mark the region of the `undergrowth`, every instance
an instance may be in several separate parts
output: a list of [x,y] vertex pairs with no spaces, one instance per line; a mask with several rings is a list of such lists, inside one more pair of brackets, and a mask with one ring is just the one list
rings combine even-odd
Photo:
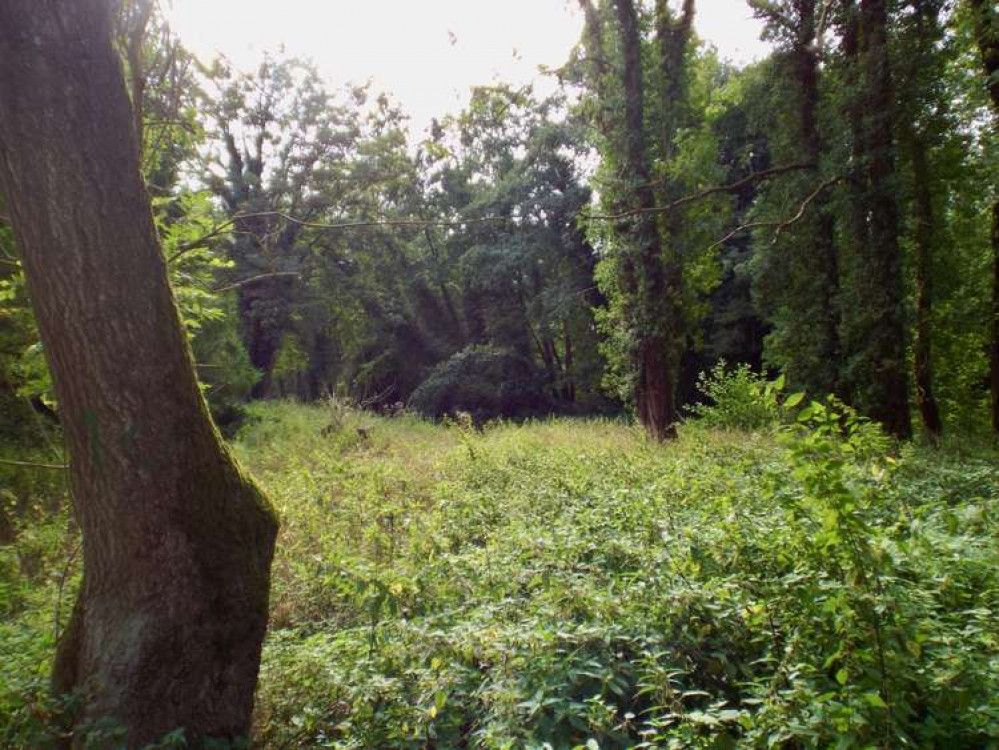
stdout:
[[878,431],[833,403],[810,406],[775,436],[685,426],[675,445],[650,444],[636,428],[613,422],[564,420],[487,426],[481,433],[463,422],[437,427],[405,417],[387,421],[356,415],[335,434],[317,441],[324,413],[304,407],[270,407],[239,443],[240,453],[265,484],[286,519],[275,569],[273,630],[266,646],[258,699],[257,732],[264,746],[361,748],[374,747],[990,747],[999,744],[999,553],[996,521],[999,477],[993,455],[961,456],[894,448]]
[[[757,433],[686,424],[677,442],[657,446],[634,427],[614,421],[560,420],[476,427],[471,419],[436,426],[406,415],[386,419],[353,411],[285,404],[260,404],[234,446],[275,502],[283,522],[273,573],[271,630],[265,645],[255,716],[255,744],[268,748],[454,748],[999,747],[999,473],[994,452],[964,446],[959,453],[898,446],[833,402],[799,408],[793,425]],[[29,746],[45,720],[41,689],[52,647],[54,601],[72,544],[58,518],[2,550],[0,580],[4,619],[0,632],[0,745]],[[33,578],[19,575],[19,548],[48,544]]]

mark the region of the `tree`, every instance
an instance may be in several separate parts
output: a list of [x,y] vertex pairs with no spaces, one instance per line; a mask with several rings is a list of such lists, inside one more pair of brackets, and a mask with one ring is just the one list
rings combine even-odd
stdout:
[[277,524],[267,501],[230,455],[212,424],[198,387],[140,174],[137,139],[121,70],[110,41],[110,4],[105,0],[77,0],[43,4],[28,0],[12,0],[0,6],[0,58],[11,62],[0,76],[0,178],[58,398],[69,458],[74,512],[83,533],[84,571],[82,586],[56,660],[52,682],[59,693],[77,689],[86,699],[80,722],[105,717],[125,726],[128,746],[138,747],[180,727],[195,746],[208,737],[235,738],[247,732],[267,615],[269,570]]
[[460,253],[460,286],[473,342],[512,351],[537,365],[557,401],[573,402],[577,391],[589,391],[595,350],[590,307],[594,298],[594,254],[576,223],[577,214],[590,201],[590,191],[579,183],[574,162],[576,156],[572,125],[555,117],[564,104],[558,97],[536,102],[528,91],[502,87],[475,88],[469,108],[453,123],[463,150],[441,174],[441,200],[449,199],[444,186],[461,185],[459,213],[506,219],[477,226],[444,241],[453,255]]
[[843,48],[852,79],[849,113],[852,148],[850,171],[850,217],[848,223],[852,257],[849,304],[845,304],[845,351],[849,359],[848,374],[852,399],[862,411],[900,438],[911,434],[905,348],[904,305],[897,197],[893,79],[888,46],[888,18],[885,0],[860,0],[859,4],[848,3]]
[[[602,103],[598,119],[605,143],[604,157],[616,165],[624,186],[617,193],[614,210],[624,214],[613,231],[619,248],[614,283],[626,356],[634,371],[634,400],[639,419],[651,436],[660,440],[675,436],[675,426],[679,416],[676,401],[676,388],[686,337],[683,303],[683,266],[675,243],[680,231],[677,216],[668,216],[661,228],[655,214],[657,199],[646,129],[645,77],[642,60],[642,34],[638,10],[632,0],[617,0],[613,3],[621,61],[618,81],[610,75],[599,11],[589,0],[579,0],[586,16],[586,50],[593,86]],[[657,4],[658,73],[660,77],[657,152],[664,166],[674,154],[674,140],[680,125],[685,53],[691,32],[694,4],[688,0],[676,20],[664,1]],[[665,193],[671,196],[676,188],[668,188]],[[619,87],[615,97],[609,89]]]
[[[989,95],[994,112],[994,129],[999,131],[999,12],[991,0],[970,0],[975,17],[976,36]],[[992,396],[992,430],[999,435],[999,194],[993,203],[991,242],[993,254],[993,283],[990,354],[990,385]]]
[[941,16],[944,9],[941,0],[909,0],[911,11],[899,25],[898,45],[903,51],[897,68],[900,154],[909,165],[912,198],[915,294],[915,318],[913,344],[914,362],[914,395],[923,429],[930,440],[936,440],[944,429],[934,383],[934,355],[932,343],[934,323],[935,283],[934,261],[943,231],[945,215],[940,209],[949,199],[947,187],[939,177],[938,161],[942,143],[952,126],[948,116],[947,93],[942,78],[946,51]]
[[[271,395],[274,370],[284,338],[291,328],[295,303],[299,293],[296,277],[301,271],[307,253],[301,242],[303,224],[282,219],[278,212],[308,221],[340,202],[344,193],[353,189],[342,171],[360,136],[357,111],[335,105],[312,65],[295,59],[277,59],[267,56],[254,74],[234,74],[223,67],[214,72],[220,89],[216,99],[207,103],[218,126],[216,137],[225,155],[214,158],[208,184],[221,199],[236,232],[229,251],[240,283],[235,292],[243,337],[250,360],[261,376],[253,390],[253,397],[265,398]],[[357,89],[354,96],[364,97],[363,89]]]
[[[835,237],[835,218],[828,191],[822,191],[814,200],[807,216],[774,243],[768,235],[756,248],[762,287],[769,291],[761,295],[774,328],[767,340],[767,360],[781,367],[794,385],[818,393],[833,393],[840,390],[839,291],[839,260]],[[821,26],[828,10],[816,0],[787,0],[783,2],[749,0],[757,15],[767,21],[767,35],[778,43],[774,73],[790,83],[791,97],[782,87],[780,99],[790,99],[791,110],[777,129],[786,133],[783,138],[772,132],[767,142],[780,161],[812,165],[810,169],[799,173],[788,187],[796,192],[795,201],[800,204],[820,183],[816,175],[829,176],[821,167],[829,152],[819,123],[824,94],[820,74]],[[783,101],[773,102],[779,109]]]

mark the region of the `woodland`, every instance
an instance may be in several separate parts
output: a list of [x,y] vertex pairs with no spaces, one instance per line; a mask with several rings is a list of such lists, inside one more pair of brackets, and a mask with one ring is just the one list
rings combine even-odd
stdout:
[[362,83],[332,85],[309,60],[274,50],[251,69],[197,59],[173,32],[161,0],[0,1],[0,748],[999,748],[999,8],[993,0],[746,0],[772,50],[760,61],[736,67],[695,34],[698,0],[572,0],[584,30],[564,65],[539,71],[550,87],[494,83],[472,88],[465,107],[416,134],[391,94]]

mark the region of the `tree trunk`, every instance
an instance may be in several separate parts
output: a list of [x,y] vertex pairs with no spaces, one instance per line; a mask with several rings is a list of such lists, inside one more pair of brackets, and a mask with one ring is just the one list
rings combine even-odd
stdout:
[[911,152],[916,202],[916,229],[915,233],[916,255],[916,317],[914,346],[916,402],[924,429],[934,443],[943,431],[939,409],[933,391],[931,332],[932,326],[932,265],[935,229],[935,220],[929,170],[924,142],[912,132],[907,139]]
[[564,366],[565,378],[564,397],[567,402],[574,403],[576,396],[576,391],[574,371],[574,362],[573,347],[568,320],[563,320],[564,348]]
[[274,370],[282,339],[289,326],[290,318],[290,306],[288,301],[292,285],[286,277],[262,278],[264,279],[239,287],[237,308],[240,316],[242,336],[250,362],[260,374],[250,393],[251,399],[268,399],[272,394]]
[[870,242],[867,266],[873,284],[871,298],[881,318],[872,328],[871,355],[874,366],[873,396],[870,411],[872,417],[882,422],[892,434],[905,439],[911,434],[911,428],[905,364],[905,346],[901,260],[898,238],[897,182],[895,168],[893,96],[889,56],[885,0],[861,0],[861,21],[865,49],[864,62],[869,133],[868,171],[870,210]]
[[995,433],[999,436],[999,199],[993,204],[991,241],[993,253],[993,284],[990,357],[991,370],[990,376],[992,399],[992,426]]
[[905,438],[911,435],[905,356],[901,255],[898,239],[892,77],[889,62],[885,0],[860,0],[859,18],[849,19],[843,45],[860,85],[849,107],[853,144],[849,232],[855,252],[852,309],[848,319],[851,380],[855,402],[866,415],[882,423],[896,437]]
[[[976,14],[976,35],[994,114],[993,128],[999,138],[999,14],[993,0],[970,0],[973,10]],[[999,436],[999,194],[997,194],[993,207],[992,218],[991,244],[993,252],[993,286],[990,353],[990,382],[992,398],[992,426],[995,433]]]
[[[835,223],[827,192],[823,192],[814,201],[813,216],[808,222],[813,246],[810,278],[806,282],[807,289],[792,295],[792,300],[801,303],[805,309],[792,312],[792,316],[810,319],[811,337],[817,342],[811,349],[817,361],[806,364],[808,384],[822,392],[836,393],[840,390],[839,373],[840,353],[838,304],[839,288],[839,263],[835,237]],[[824,143],[819,129],[817,114],[820,102],[819,63],[816,48],[816,0],[804,0],[799,5],[800,25],[794,48],[794,56],[799,94],[799,134],[806,161],[818,165],[824,153]],[[812,290],[817,293],[817,299],[812,298]]]
[[[661,440],[676,436],[675,382],[679,359],[682,355],[681,312],[675,302],[680,295],[677,263],[666,267],[660,234],[653,214],[643,213],[633,218],[629,247],[625,252],[635,255],[631,273],[621,280],[631,310],[629,323],[636,337],[636,401],[639,419],[653,438]],[[641,54],[641,38],[636,10],[632,0],[616,0],[616,5],[623,59],[624,121],[624,164],[633,197],[632,208],[653,209],[656,204],[646,159],[644,129],[644,93]]]
[[60,645],[53,676],[55,690],[81,689],[88,696],[81,720],[108,718],[126,727],[128,747],[140,747],[175,729],[184,728],[189,743],[197,748],[208,737],[231,739],[247,734],[267,615],[269,570],[276,530],[273,512],[253,482],[241,472],[210,421],[175,305],[139,170],[137,141],[120,66],[111,45],[109,0],[4,0],[0,12],[0,175],[60,406],[69,457],[74,510],[83,534],[84,578],[70,624]]

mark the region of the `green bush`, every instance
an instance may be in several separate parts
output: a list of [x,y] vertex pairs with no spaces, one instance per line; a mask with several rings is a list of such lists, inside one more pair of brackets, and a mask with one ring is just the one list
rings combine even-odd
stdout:
[[729,368],[724,361],[719,361],[709,373],[702,372],[698,379],[698,390],[707,401],[691,406],[690,411],[704,426],[751,431],[774,427],[781,419],[781,408],[780,395],[784,385],[783,377],[771,382],[762,375],[755,373],[745,364]]
[[470,414],[477,423],[496,418],[520,418],[539,415],[549,411],[552,405],[534,368],[527,360],[508,352],[487,347],[474,346],[461,351],[436,367],[409,399],[409,407],[429,418],[438,419],[461,412]]

